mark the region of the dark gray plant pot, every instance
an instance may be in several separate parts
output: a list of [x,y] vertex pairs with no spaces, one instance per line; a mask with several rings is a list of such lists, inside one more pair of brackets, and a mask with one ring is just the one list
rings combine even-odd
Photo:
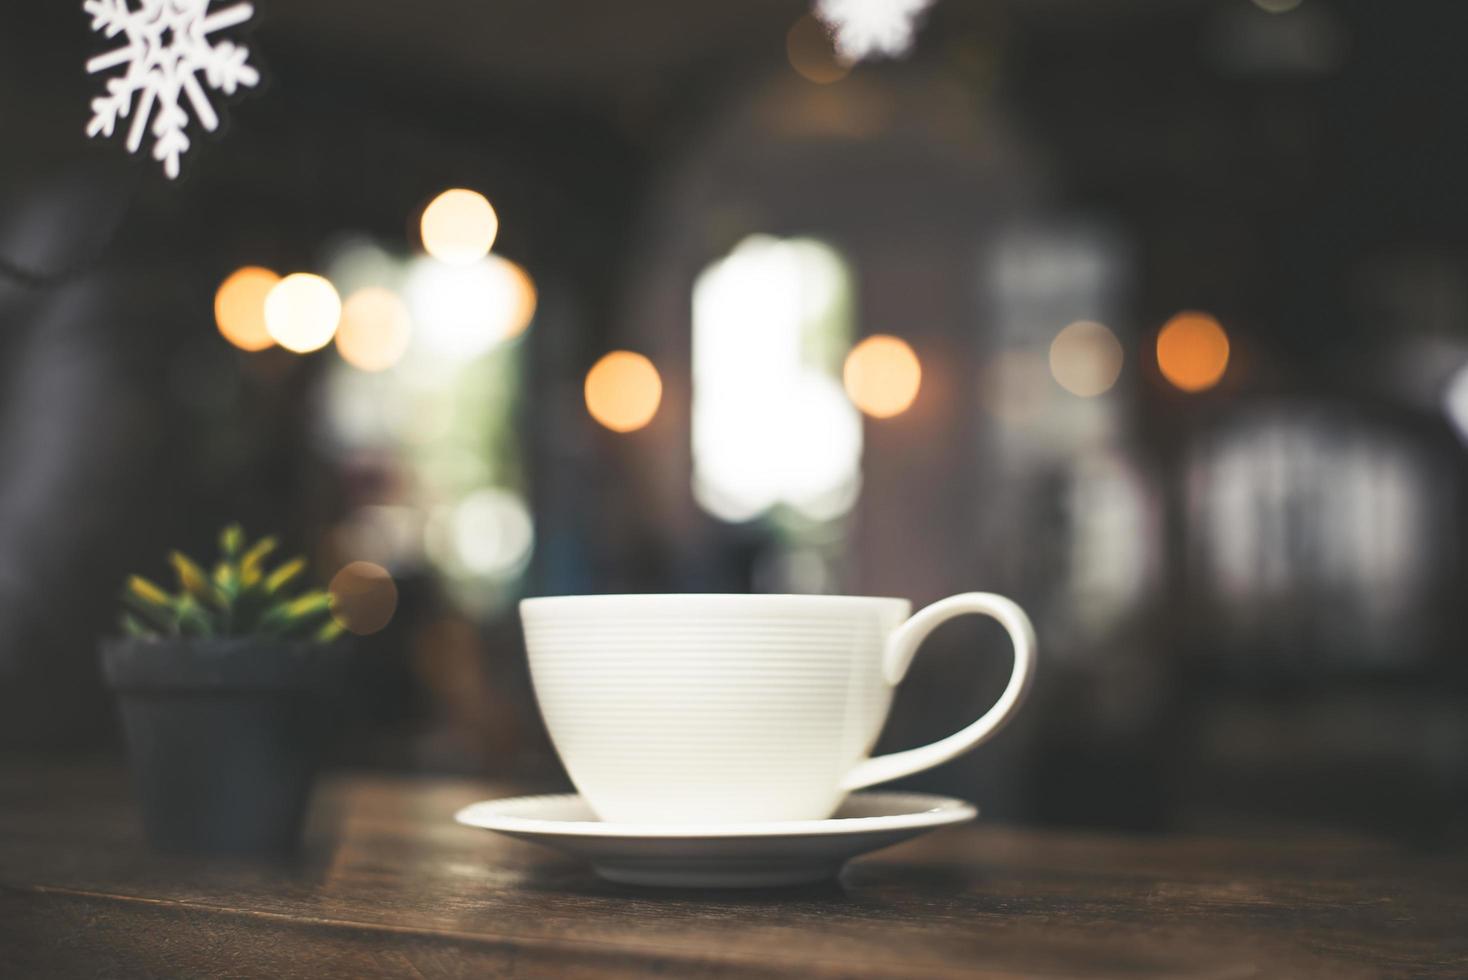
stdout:
[[280,853],[297,847],[312,785],[350,663],[344,644],[327,646],[253,638],[148,640],[129,638],[105,642],[100,655],[105,679],[116,691],[149,841],[159,849],[215,852]]

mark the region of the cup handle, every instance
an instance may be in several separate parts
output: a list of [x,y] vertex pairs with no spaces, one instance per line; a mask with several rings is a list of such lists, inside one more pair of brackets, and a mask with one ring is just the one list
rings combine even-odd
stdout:
[[936,602],[917,612],[891,634],[884,651],[883,668],[886,682],[895,687],[905,675],[920,644],[938,625],[957,616],[968,614],[990,615],[1006,629],[1014,648],[1014,664],[1010,680],[996,703],[980,718],[957,733],[928,745],[860,761],[843,780],[842,788],[851,791],[926,770],[957,757],[988,740],[1004,726],[1025,700],[1033,678],[1036,642],[1033,625],[1020,606],[998,594],[976,592],[956,595]]

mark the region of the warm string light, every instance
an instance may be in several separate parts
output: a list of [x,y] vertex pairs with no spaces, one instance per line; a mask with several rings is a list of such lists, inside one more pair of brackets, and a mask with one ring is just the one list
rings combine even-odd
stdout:
[[645,427],[656,414],[662,396],[662,382],[656,367],[643,355],[628,351],[614,351],[602,357],[589,371],[585,380],[585,399],[588,411],[597,422],[614,432],[626,433]]
[[235,271],[221,283],[215,295],[214,310],[217,327],[224,338],[241,350],[252,352],[265,349],[275,344],[267,329],[265,318],[265,299],[280,279],[279,275],[269,269],[256,266],[246,266]]
[[521,265],[492,253],[469,266],[451,266],[424,259],[407,276],[406,300],[391,288],[370,285],[353,292],[343,304],[330,280],[310,273],[295,273],[283,279],[268,268],[249,266],[238,269],[221,283],[215,297],[215,317],[220,333],[235,347],[256,352],[276,344],[299,354],[314,351],[336,339],[339,352],[348,363],[363,370],[381,371],[397,363],[407,352],[415,320],[422,325],[424,349],[451,356],[472,357],[523,333],[533,319],[539,299],[535,283]]
[[399,362],[407,350],[411,335],[411,320],[407,307],[395,293],[383,287],[367,287],[353,293],[344,303],[340,325],[335,338],[338,351],[345,361],[360,370],[376,372],[388,369]]
[[537,307],[538,295],[534,281],[523,267],[512,261],[492,254],[489,258],[497,263],[502,284],[503,310],[499,332],[502,340],[512,339],[525,331],[533,318]]
[[916,354],[904,340],[888,335],[872,335],[856,345],[847,356],[843,370],[843,383],[849,398],[864,413],[875,418],[889,418],[905,412],[917,398],[921,385],[921,366]]
[[398,601],[398,589],[386,567],[367,561],[353,561],[338,571],[331,581],[328,590],[332,597],[332,617],[350,632],[360,635],[375,633],[386,627],[394,615]]
[[1229,362],[1230,346],[1228,336],[1217,320],[1209,314],[1195,311],[1183,311],[1169,320],[1159,332],[1156,343],[1157,363],[1162,374],[1172,384],[1184,392],[1195,393],[1214,387],[1222,378]]
[[427,205],[420,219],[420,234],[425,251],[436,259],[454,265],[468,265],[483,259],[490,251],[498,234],[499,222],[495,210],[482,194],[465,188],[454,188],[442,192]]
[[437,355],[461,359],[473,358],[524,332],[534,315],[537,299],[535,287],[527,273],[517,264],[498,255],[491,254],[469,265],[452,266],[427,258],[412,262],[405,285],[405,294],[423,349]]
[[[344,361],[364,371],[384,371],[403,359],[416,332],[425,350],[458,358],[472,358],[524,332],[534,317],[538,299],[535,283],[519,264],[490,252],[500,226],[495,211],[481,193],[457,187],[436,196],[420,215],[422,242],[430,257],[416,261],[408,271],[401,292],[381,285],[366,285],[352,292],[344,304],[331,281],[311,273],[294,273],[282,279],[272,270],[255,266],[240,267],[220,284],[215,296],[215,319],[221,335],[241,350],[259,351],[275,344],[298,354],[318,350],[335,339]],[[365,282],[384,276],[397,280],[393,259],[381,252],[384,266]],[[357,276],[348,276],[349,282],[364,282]]]
[[285,349],[298,353],[306,353],[322,348],[332,340],[340,321],[342,310],[340,298],[331,283],[323,277],[307,273],[293,273],[280,280],[267,295],[264,308],[265,324],[270,336]]
[[786,49],[789,63],[796,72],[809,81],[822,85],[834,83],[846,77],[851,69],[850,64],[837,56],[829,34],[824,26],[808,13],[798,19],[787,34]]

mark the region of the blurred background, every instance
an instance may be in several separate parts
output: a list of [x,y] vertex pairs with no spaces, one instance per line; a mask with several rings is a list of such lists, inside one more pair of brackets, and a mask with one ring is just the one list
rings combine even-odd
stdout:
[[[221,100],[218,132],[192,124],[179,180],[125,140],[84,135],[108,76],[83,64],[118,47],[77,3],[20,0],[0,38],[0,737],[10,751],[121,754],[95,655],[129,571],[164,579],[170,546],[207,557],[224,522],[280,534],[355,603],[364,678],[341,764],[555,782],[560,773],[533,704],[514,604],[523,595],[641,591],[847,592],[931,599],[975,588],[1011,594],[1036,618],[1043,665],[1030,708],[986,749],[908,783],[970,798],[996,819],[1134,830],[1345,830],[1427,841],[1462,835],[1468,813],[1468,207],[1463,4],[1323,0],[953,0],[828,3],[851,17],[836,38],[801,1],[269,0],[219,35],[247,46],[261,83]],[[954,731],[997,696],[1010,662],[998,627],[965,619],[936,633],[901,691],[882,749],[912,746]]]

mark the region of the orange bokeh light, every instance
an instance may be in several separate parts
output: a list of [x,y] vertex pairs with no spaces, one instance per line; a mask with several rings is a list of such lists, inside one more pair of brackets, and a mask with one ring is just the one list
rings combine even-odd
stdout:
[[836,53],[829,33],[812,15],[806,14],[799,18],[788,32],[786,42],[787,57],[793,69],[804,78],[817,84],[829,84],[846,78],[852,67],[840,59]]
[[328,587],[332,597],[332,617],[343,627],[354,634],[365,635],[381,631],[391,620],[398,604],[398,589],[386,568],[368,561],[353,561],[338,571]]
[[900,414],[909,408],[918,395],[921,384],[921,366],[916,354],[904,340],[888,335],[872,335],[855,346],[846,358],[843,371],[843,384],[850,399],[863,413],[876,418],[887,418]]
[[367,287],[351,294],[343,305],[342,316],[335,338],[338,351],[344,360],[358,369],[371,372],[382,371],[398,363],[407,349],[411,331],[411,320],[407,307],[395,293],[383,287]]
[[265,300],[272,288],[281,280],[273,270],[255,266],[246,266],[235,271],[222,282],[216,293],[214,307],[217,327],[226,340],[241,350],[258,352],[276,343],[267,330],[265,320]]
[[640,354],[627,351],[613,351],[600,359],[587,374],[585,382],[585,399],[588,410],[596,421],[615,432],[626,433],[646,426],[655,415],[661,400],[662,384],[658,371],[649,359]]
[[1226,332],[1215,318],[1208,314],[1194,311],[1185,311],[1176,315],[1164,325],[1157,338],[1157,360],[1160,371],[1171,384],[1186,392],[1199,392],[1215,386],[1224,375],[1229,360],[1230,346]]
[[436,259],[453,264],[469,264],[484,258],[489,252],[497,236],[499,225],[497,214],[487,199],[478,192],[463,188],[453,188],[443,192],[433,199],[425,209],[420,219],[420,234],[425,250]]
[[537,307],[538,295],[534,282],[525,269],[515,262],[495,256],[490,256],[499,262],[509,286],[513,298],[504,312],[506,317],[501,339],[508,340],[524,332],[533,318]]

